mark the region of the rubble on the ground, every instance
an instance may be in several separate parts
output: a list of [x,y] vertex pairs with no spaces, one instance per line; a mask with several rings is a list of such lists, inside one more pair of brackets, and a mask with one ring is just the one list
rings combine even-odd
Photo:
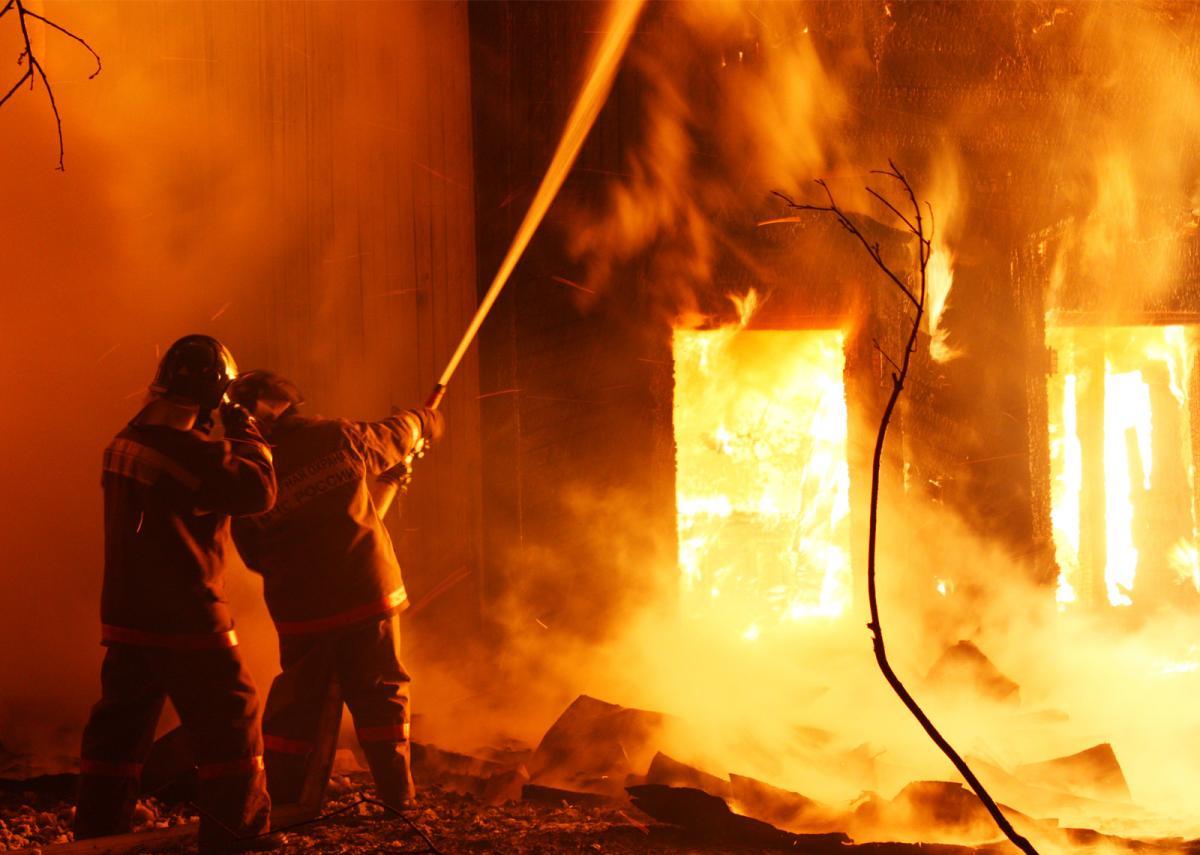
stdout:
[[669,717],[659,713],[623,707],[580,695],[559,717],[546,732],[527,765],[532,784],[586,792],[622,795],[629,774],[642,774],[658,749],[661,733]]
[[1082,797],[1112,802],[1129,802],[1132,798],[1124,773],[1110,744],[1103,743],[1068,756],[1018,767],[1015,771],[1018,777],[1033,784],[1067,792]]
[[[913,781],[890,799],[868,791],[850,804],[828,804],[753,778],[694,767],[663,753],[666,716],[579,697],[553,725],[535,750],[514,743],[466,754],[414,742],[413,765],[420,792],[417,809],[403,820],[364,800],[373,798],[369,773],[352,747],[338,750],[323,820],[277,831],[289,853],[425,852],[421,829],[442,852],[678,852],[760,852],[787,849],[818,853],[862,849],[880,853],[930,851],[950,853],[1008,851],[978,797],[956,782]],[[1086,751],[1020,769],[1021,777],[979,761],[979,768],[1004,791],[1021,791],[1020,804],[1099,805],[1094,797],[1127,802],[1128,789],[1111,746],[1100,745]],[[51,846],[69,841],[75,774],[57,774],[0,782],[0,850]],[[194,773],[186,746],[177,732],[155,747],[144,784],[150,783],[135,811],[135,830],[166,829],[196,819],[187,802],[194,794]],[[1157,843],[1122,839],[1081,828],[1068,828],[1043,813],[1034,819],[1005,808],[1019,829],[1062,849],[1200,851],[1182,840]],[[177,841],[154,851],[183,851]],[[838,757],[834,744],[814,745]]]
[[967,640],[962,640],[946,649],[930,669],[926,677],[927,682],[945,692],[951,692],[972,698],[983,697],[1000,703],[1017,704],[1020,699],[1020,688],[1018,684],[1003,674],[986,655],[973,643]]

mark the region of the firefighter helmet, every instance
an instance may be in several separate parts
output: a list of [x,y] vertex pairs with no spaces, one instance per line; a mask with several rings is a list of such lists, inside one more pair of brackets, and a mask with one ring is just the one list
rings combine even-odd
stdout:
[[185,336],[172,344],[163,357],[150,387],[151,392],[178,398],[198,404],[202,410],[210,411],[218,407],[231,383],[237,376],[237,365],[229,349],[216,339],[206,335],[195,334]]
[[290,408],[295,408],[304,403],[304,398],[296,384],[281,375],[268,370],[257,369],[248,371],[240,375],[230,388],[229,393],[231,400],[253,413],[259,400],[286,402]]

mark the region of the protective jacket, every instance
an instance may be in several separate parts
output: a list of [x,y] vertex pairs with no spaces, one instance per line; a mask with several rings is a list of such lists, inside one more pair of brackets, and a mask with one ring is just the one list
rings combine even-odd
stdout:
[[391,541],[369,495],[369,479],[397,465],[411,453],[433,418],[428,410],[405,410],[381,421],[359,422],[284,414],[270,432],[280,492],[275,507],[268,513],[238,519],[232,529],[235,542],[248,567],[264,576],[265,601],[281,636],[329,631],[403,609],[408,599]]
[[210,441],[198,433],[156,425],[139,425],[135,421],[118,434],[104,453],[102,483],[104,494],[105,562],[101,607],[103,642],[190,649],[235,646],[233,622],[224,597],[223,575],[230,538],[230,515],[259,513],[271,508],[277,489],[269,448],[252,421],[229,428],[223,441]]
[[223,574],[230,537],[229,515],[261,512],[271,507],[277,490],[269,448],[251,419],[227,418],[225,440],[212,442],[196,432],[132,422],[105,450],[102,476],[106,537],[105,568],[102,595],[102,641],[108,648],[101,671],[101,698],[93,708],[83,734],[75,833],[78,840],[130,831],[142,764],[150,749],[162,708],[169,697],[191,739],[197,762],[197,802],[201,815],[199,838],[201,852],[227,852],[237,840],[263,834],[269,827],[270,802],[266,787],[257,692],[240,654],[223,591]]

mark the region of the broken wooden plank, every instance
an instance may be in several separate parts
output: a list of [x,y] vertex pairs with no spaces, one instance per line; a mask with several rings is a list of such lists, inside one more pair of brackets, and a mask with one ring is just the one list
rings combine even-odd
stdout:
[[669,717],[660,713],[624,707],[580,695],[562,714],[546,732],[529,762],[528,768],[533,783],[572,791],[601,793],[623,796],[627,775],[644,770],[657,750],[656,741]]
[[522,787],[521,796],[523,801],[537,802],[556,805],[566,804],[578,807],[596,807],[612,805],[623,801],[610,795],[568,790],[534,784],[527,784]]
[[645,778],[645,783],[677,787],[688,787],[700,790],[723,799],[729,799],[732,794],[730,781],[678,761],[658,751],[652,760]]
[[[906,785],[891,801],[873,794],[853,812],[849,833],[857,839],[890,839],[909,843],[926,842],[966,845],[981,845],[995,841],[999,833],[991,816],[976,794],[954,781],[917,781]],[[1034,826],[1034,820],[1003,804],[999,806],[1013,824],[1023,831]]]
[[1020,699],[1020,685],[1004,675],[986,655],[973,643],[967,640],[962,640],[945,650],[927,674],[926,680],[942,691],[972,695],[978,694],[998,702],[1016,704]]
[[681,827],[710,839],[716,839],[726,842],[792,848],[828,848],[841,847],[850,843],[849,837],[842,833],[812,835],[788,833],[763,821],[735,814],[723,799],[694,788],[650,784],[627,788],[635,807],[660,821]]
[[730,804],[740,814],[758,819],[784,830],[800,833],[831,833],[846,829],[848,823],[848,812],[841,811],[797,793],[779,788],[753,778],[730,774],[731,797]]
[[1077,795],[1104,801],[1130,802],[1132,798],[1125,776],[1111,744],[1101,743],[1078,753],[1041,762],[1020,766],[1015,770],[1017,777],[1039,785],[1065,791]]

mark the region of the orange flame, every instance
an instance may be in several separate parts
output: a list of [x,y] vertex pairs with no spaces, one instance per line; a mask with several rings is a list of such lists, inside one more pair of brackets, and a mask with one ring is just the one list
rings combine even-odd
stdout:
[[756,639],[768,626],[812,616],[840,616],[850,601],[849,516],[849,479],[846,450],[847,414],[843,381],[844,335],[840,330],[752,331],[743,328],[756,302],[753,292],[737,303],[742,324],[714,330],[676,330],[674,334],[677,525],[684,600],[689,613],[700,615],[718,607],[748,641]]
[[1058,599],[1060,606],[1077,601],[1087,589],[1091,599],[1115,606],[1133,606],[1139,591],[1168,585],[1181,578],[1200,589],[1192,496],[1195,479],[1191,446],[1190,409],[1187,392],[1196,347],[1186,327],[1180,326],[1141,327],[1049,328],[1046,339],[1058,356],[1058,371],[1049,377],[1052,526],[1060,572]]
[[927,305],[929,329],[931,338],[930,347],[931,356],[937,362],[946,362],[960,355],[960,351],[948,345],[948,331],[943,325],[943,317],[954,277],[954,255],[940,239],[936,239],[927,270]]

